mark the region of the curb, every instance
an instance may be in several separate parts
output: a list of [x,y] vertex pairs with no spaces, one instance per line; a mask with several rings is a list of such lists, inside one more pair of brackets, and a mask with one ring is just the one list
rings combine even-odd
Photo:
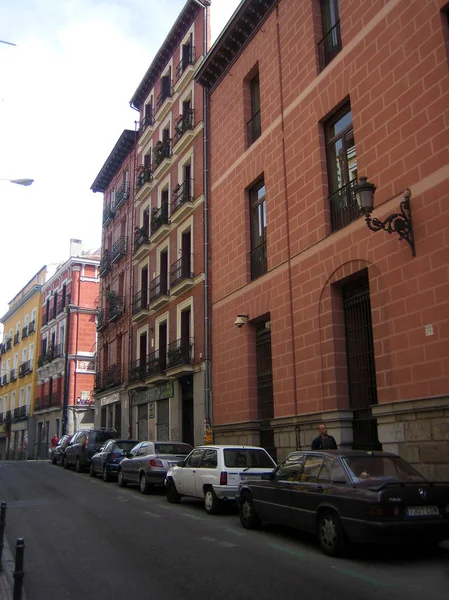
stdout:
[[[4,537],[3,558],[2,563],[3,569],[0,573],[0,600],[13,600],[14,581],[13,574],[15,567],[15,561],[5,535]],[[26,600],[26,595],[24,590],[22,587],[22,600]]]

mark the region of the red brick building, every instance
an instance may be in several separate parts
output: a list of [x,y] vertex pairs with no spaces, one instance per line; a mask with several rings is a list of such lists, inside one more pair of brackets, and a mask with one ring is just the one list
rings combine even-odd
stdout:
[[80,240],[71,240],[70,258],[58,267],[53,275],[43,285],[41,290],[42,304],[41,313],[40,348],[37,373],[38,381],[34,412],[35,422],[36,455],[42,458],[47,456],[49,441],[55,433],[59,438],[64,433],[72,433],[84,426],[92,426],[94,422],[93,395],[95,372],[96,344],[96,307],[99,291],[99,254],[82,252],[82,244]]
[[134,131],[124,130],[91,187],[94,192],[103,192],[102,251],[99,272],[101,278],[98,302],[98,314],[97,323],[98,339],[95,390],[95,404],[96,408],[95,425],[116,429],[120,436],[128,437],[130,425],[128,395],[126,384],[128,380],[128,367],[130,359],[130,324],[132,300],[132,264],[133,206],[136,135]]
[[[259,443],[272,448],[279,459],[294,448],[309,447],[320,421],[325,420],[339,444],[361,448],[381,448],[397,452],[432,476],[449,478],[449,260],[449,41],[447,0],[321,0],[268,0],[258,3],[243,1],[195,77],[209,91],[210,131],[210,182],[212,278],[213,420],[215,439]],[[396,231],[389,235],[378,222],[399,211],[403,197],[411,208],[414,240],[401,239]],[[374,233],[358,210],[355,191],[362,175],[375,185],[374,211],[367,216]],[[395,217],[389,223],[409,234],[408,221]]]

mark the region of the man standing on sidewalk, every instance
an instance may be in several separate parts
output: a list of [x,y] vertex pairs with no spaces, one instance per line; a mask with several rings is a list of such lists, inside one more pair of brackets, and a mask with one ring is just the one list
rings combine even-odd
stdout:
[[311,449],[315,450],[338,449],[335,438],[327,434],[327,428],[326,424],[322,423],[318,427],[320,435],[312,441]]

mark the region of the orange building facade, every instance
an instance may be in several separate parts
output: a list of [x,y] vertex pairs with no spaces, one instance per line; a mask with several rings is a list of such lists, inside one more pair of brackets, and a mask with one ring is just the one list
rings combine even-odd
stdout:
[[[210,154],[209,159],[211,220],[213,429],[216,442],[235,441],[265,445],[279,460],[296,448],[309,447],[323,419],[340,446],[389,450],[399,453],[429,476],[449,478],[449,252],[449,31],[446,1],[375,0],[370,3],[345,0],[300,1],[267,0],[256,6],[250,0],[242,3],[195,76],[208,92],[210,120]],[[361,176],[376,186],[373,210],[361,216],[357,200]]]

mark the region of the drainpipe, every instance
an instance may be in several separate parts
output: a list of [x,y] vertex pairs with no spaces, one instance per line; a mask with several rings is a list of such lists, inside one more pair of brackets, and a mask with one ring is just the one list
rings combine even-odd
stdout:
[[[210,349],[211,343],[210,302],[209,279],[209,227],[208,184],[208,109],[209,97],[207,89],[203,86],[203,194],[204,198],[203,209],[204,231],[204,336],[205,394],[205,443],[212,443],[212,433],[211,429],[212,423],[211,382],[211,353]],[[192,0],[197,4],[203,8],[203,60],[206,56],[208,51],[207,37],[208,31],[207,9],[210,4],[208,0],[202,1],[198,0]]]
[[63,399],[62,422],[62,435],[66,435],[67,431],[68,409],[69,379],[69,375],[70,371],[69,366],[69,350],[70,328],[70,311],[71,295],[67,294],[67,304],[66,311],[67,309],[66,325],[65,338],[64,361],[64,384]]

